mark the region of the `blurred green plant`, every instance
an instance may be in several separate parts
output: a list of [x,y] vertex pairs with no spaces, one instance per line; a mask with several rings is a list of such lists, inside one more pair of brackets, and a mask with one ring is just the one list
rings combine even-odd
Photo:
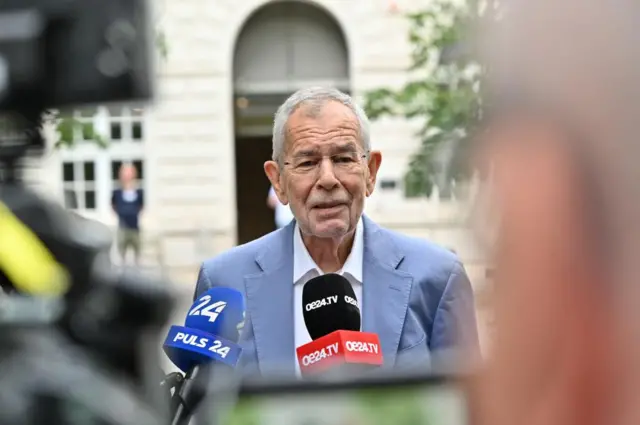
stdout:
[[166,34],[161,30],[157,30],[155,36],[155,45],[159,53],[161,58],[167,60],[169,53],[169,49]]
[[[81,137],[80,140],[86,141],[95,144],[103,149],[109,146],[109,141],[107,137],[96,132],[92,123],[78,120],[67,113],[55,111],[47,111],[46,116],[43,121],[55,124],[59,137],[54,146],[56,149],[65,147],[69,148],[74,147],[78,140],[76,136],[80,133]],[[169,53],[168,44],[166,34],[160,29],[156,29],[154,37],[154,45],[162,59],[167,60]]]
[[398,89],[382,88],[367,93],[365,99],[365,109],[372,120],[387,116],[397,116],[420,121],[419,137],[421,141],[420,148],[411,156],[408,169],[404,177],[405,197],[429,196],[436,184],[442,196],[449,196],[450,182],[468,177],[469,170],[465,165],[465,158],[468,146],[468,137],[479,115],[481,103],[480,88],[482,68],[472,53],[475,49],[470,43],[472,31],[479,18],[481,9],[475,1],[455,3],[451,0],[431,0],[426,8],[407,15],[409,22],[409,41],[412,47],[411,64],[409,71],[409,82]]
[[261,420],[261,406],[254,400],[249,399],[242,401],[229,409],[228,415],[225,419],[225,423],[229,425],[259,425],[265,421]]
[[429,416],[430,412],[424,408],[426,400],[424,400],[424,394],[409,390],[397,389],[391,394],[387,392],[373,389],[360,391],[357,395],[361,414],[366,415],[364,418],[360,416],[360,420],[370,425],[387,425],[393,417],[393,425],[425,425],[438,422]]
[[72,147],[76,142],[76,130],[81,134],[81,140],[93,142],[102,148],[106,148],[110,142],[102,135],[96,133],[93,124],[86,122],[82,122],[72,117],[58,117],[57,130],[59,134],[59,138],[54,146],[55,148]]

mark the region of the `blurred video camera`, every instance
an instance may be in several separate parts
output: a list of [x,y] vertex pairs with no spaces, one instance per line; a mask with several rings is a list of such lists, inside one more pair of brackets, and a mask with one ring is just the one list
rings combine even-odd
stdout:
[[24,155],[43,152],[45,144],[42,128],[43,118],[49,110],[87,104],[148,100],[152,97],[152,44],[148,1],[141,0],[0,0],[0,287],[0,424],[157,424],[166,421],[162,408],[167,403],[158,385],[161,379],[158,344],[161,330],[168,318],[174,302],[169,285],[138,275],[119,273],[110,263],[111,236],[104,226],[77,216],[58,205],[46,201],[24,186],[17,171]]
[[0,112],[5,131],[1,144],[0,158],[5,162],[24,155],[25,151],[43,150],[44,142],[38,130],[44,113],[48,108],[63,108],[76,105],[150,99],[152,95],[152,58],[151,51],[152,29],[149,24],[149,10],[146,0],[114,0],[106,2],[101,0],[0,0]]

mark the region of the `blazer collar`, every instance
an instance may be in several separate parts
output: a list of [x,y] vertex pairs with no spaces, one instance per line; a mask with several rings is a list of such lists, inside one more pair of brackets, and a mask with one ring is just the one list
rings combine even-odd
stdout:
[[267,272],[280,268],[289,264],[293,264],[293,237],[296,221],[292,220],[288,225],[266,236],[265,236],[263,245],[256,255],[255,260],[261,270]]
[[258,273],[249,274],[245,276],[245,288],[247,308],[253,329],[259,368],[261,375],[290,377],[295,376],[295,354],[293,320],[294,315],[293,306],[293,234],[295,222],[291,221],[288,225],[265,237],[262,247],[257,254],[255,260],[260,270]]
[[[361,220],[363,231],[363,236],[362,241],[365,260],[369,257],[392,269],[396,269],[404,257],[403,253],[390,237],[389,232],[379,226],[367,216],[363,214]],[[293,240],[296,227],[296,221],[292,220],[288,225],[266,237],[264,245],[258,252],[256,256],[256,262],[262,271],[267,271],[279,268],[289,263],[293,264],[293,256],[294,244]]]
[[[295,355],[293,321],[293,236],[295,220],[288,225],[266,237],[262,248],[255,257],[261,272],[245,276],[247,303],[255,338],[259,367],[262,374],[274,373],[295,375]],[[363,331],[379,334],[385,365],[393,366],[407,310],[413,279],[412,275],[397,269],[405,257],[390,232],[381,228],[363,214],[364,245],[363,272]]]
[[394,365],[408,307],[413,281],[412,275],[404,271],[398,269],[404,258],[404,254],[396,242],[398,239],[389,231],[380,227],[367,217],[364,218],[365,236],[363,295],[362,318],[363,324],[362,328],[364,332],[376,333],[380,340],[385,367],[393,367]]

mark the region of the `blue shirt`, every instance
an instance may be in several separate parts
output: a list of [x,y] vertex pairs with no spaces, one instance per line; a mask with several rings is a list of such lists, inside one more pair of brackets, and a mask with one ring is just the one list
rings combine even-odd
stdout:
[[144,206],[144,195],[142,189],[132,190],[127,190],[117,189],[113,191],[112,198],[112,207],[118,216],[120,228],[139,230],[139,216]]

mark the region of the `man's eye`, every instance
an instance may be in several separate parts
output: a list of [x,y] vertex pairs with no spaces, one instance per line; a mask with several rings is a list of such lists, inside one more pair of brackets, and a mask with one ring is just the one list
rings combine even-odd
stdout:
[[354,161],[353,157],[349,156],[340,156],[334,158],[334,162],[343,163],[347,163],[352,162]]
[[310,167],[315,165],[313,161],[305,161],[298,164],[298,167]]

